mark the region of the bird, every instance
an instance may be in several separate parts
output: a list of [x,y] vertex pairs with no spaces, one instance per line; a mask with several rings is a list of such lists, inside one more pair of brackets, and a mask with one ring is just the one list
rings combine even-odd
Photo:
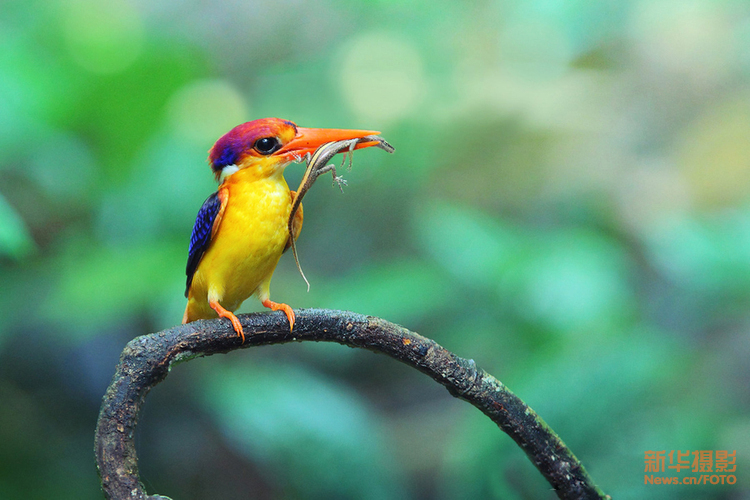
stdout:
[[[276,118],[262,118],[238,125],[218,139],[209,151],[208,162],[219,184],[218,190],[207,198],[198,212],[190,239],[186,271],[187,278],[185,293],[187,303],[183,318],[183,324],[200,319],[227,318],[244,344],[245,337],[241,323],[234,312],[249,297],[255,295],[264,306],[274,311],[283,311],[288,319],[290,331],[294,329],[295,315],[290,305],[270,300],[270,282],[281,256],[292,244],[287,224],[296,192],[290,190],[283,175],[285,168],[293,162],[299,162],[322,145],[334,141],[357,139],[380,133],[376,131],[298,127],[293,121]],[[301,205],[294,216],[295,241],[302,227],[303,213]],[[378,145],[376,141],[361,141],[353,149]]]

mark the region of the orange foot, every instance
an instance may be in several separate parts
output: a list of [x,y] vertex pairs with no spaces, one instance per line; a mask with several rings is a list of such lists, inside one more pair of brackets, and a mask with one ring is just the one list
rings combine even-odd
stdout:
[[220,305],[218,301],[209,301],[209,304],[212,309],[216,311],[219,317],[226,318],[230,320],[234,330],[241,339],[244,344],[245,338],[242,326],[238,318],[231,312],[227,310]]
[[289,305],[282,303],[278,303],[274,302],[269,299],[265,299],[267,300],[262,301],[262,305],[275,311],[282,310],[286,315],[290,324],[290,331],[292,330],[295,322],[295,315],[292,309]]

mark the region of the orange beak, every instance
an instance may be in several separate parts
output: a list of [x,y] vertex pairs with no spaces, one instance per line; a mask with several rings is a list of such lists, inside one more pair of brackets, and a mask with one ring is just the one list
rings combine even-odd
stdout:
[[[326,143],[345,140],[357,139],[372,135],[377,135],[381,132],[374,131],[358,130],[336,129],[324,129],[297,127],[297,135],[288,143],[282,148],[277,151],[275,155],[279,155],[290,158],[295,157],[302,158],[308,153],[312,154],[317,148]],[[378,141],[370,141],[356,144],[353,149],[361,149],[379,144]]]

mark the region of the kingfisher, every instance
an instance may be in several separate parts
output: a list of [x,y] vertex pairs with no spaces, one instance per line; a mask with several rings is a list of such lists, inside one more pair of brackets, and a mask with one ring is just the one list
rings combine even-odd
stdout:
[[[270,300],[270,282],[280,257],[292,245],[288,224],[295,192],[290,190],[282,173],[291,162],[300,162],[320,146],[328,142],[363,138],[380,132],[361,130],[304,128],[290,121],[277,118],[264,118],[240,124],[221,137],[209,151],[208,162],[219,185],[218,190],[207,198],[198,212],[190,239],[186,271],[187,277],[185,296],[188,300],[182,323],[219,317],[228,319],[243,343],[245,338],[240,321],[233,312],[250,296],[256,295],[263,306],[275,311],[284,311],[292,331],[296,316],[290,306]],[[294,218],[294,236],[295,242],[302,227],[303,213],[301,205]],[[362,141],[352,148],[358,149],[378,145],[376,141]]]

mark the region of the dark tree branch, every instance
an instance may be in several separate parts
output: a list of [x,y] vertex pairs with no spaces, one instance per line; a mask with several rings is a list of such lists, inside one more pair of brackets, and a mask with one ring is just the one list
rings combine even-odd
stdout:
[[285,317],[279,313],[252,314],[239,316],[247,335],[243,345],[228,322],[220,320],[198,321],[134,339],[124,349],[112,381],[104,397],[95,436],[96,459],[104,493],[107,498],[138,500],[166,498],[146,494],[139,480],[138,467],[133,435],[141,407],[149,390],[165,378],[172,364],[201,356],[227,352],[239,348],[296,341],[331,341],[353,347],[359,347],[386,354],[419,370],[446,387],[451,394],[474,405],[490,418],[520,446],[562,499],[591,499],[608,498],[593,482],[575,456],[537,414],[495,378],[476,366],[474,361],[460,358],[431,340],[381,319],[348,312],[324,310],[300,310],[297,315],[294,332],[290,332]]

